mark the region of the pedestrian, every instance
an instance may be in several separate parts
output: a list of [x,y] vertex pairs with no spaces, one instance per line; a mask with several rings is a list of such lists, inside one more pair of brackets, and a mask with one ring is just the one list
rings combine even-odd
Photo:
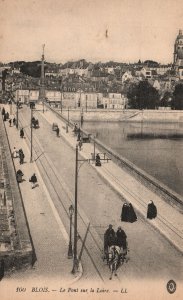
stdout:
[[79,149],[81,152],[82,148],[83,143],[81,138],[79,142],[78,143]]
[[32,185],[32,189],[36,187],[37,185],[37,178],[35,174],[36,173],[34,173],[29,180],[30,183],[31,181]]
[[16,124],[16,120],[14,116],[13,121],[13,126],[17,125]]
[[9,113],[7,111],[6,115],[6,119],[9,119]]
[[20,133],[20,137],[23,138],[24,138],[24,132],[23,128],[21,128]]
[[96,159],[95,166],[101,166],[100,156],[99,153],[96,155]]
[[56,134],[58,138],[59,136],[59,134],[60,130],[58,126],[56,129]]
[[22,178],[24,174],[23,173],[20,169],[16,172],[17,183],[18,181],[18,183],[22,182]]
[[12,119],[9,119],[9,122],[11,128],[12,123]]
[[122,208],[121,217],[121,221],[133,223],[134,222],[137,220],[137,217],[133,207],[131,203],[127,204],[129,203],[124,203]]
[[21,164],[25,163],[24,162],[24,158],[25,156],[22,149],[20,149],[19,152],[20,165]]
[[157,217],[157,209],[155,205],[151,199],[149,203],[148,202],[147,213],[147,218],[149,219],[153,219]]
[[12,152],[12,156],[13,158],[17,158],[17,151],[16,147],[14,147]]
[[4,117],[5,113],[5,108],[3,106],[2,111],[3,112],[1,112]]
[[5,122],[7,120],[6,113],[5,113],[3,117],[3,121]]

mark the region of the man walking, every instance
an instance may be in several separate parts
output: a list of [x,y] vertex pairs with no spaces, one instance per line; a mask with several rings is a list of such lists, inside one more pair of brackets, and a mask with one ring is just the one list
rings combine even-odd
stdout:
[[37,178],[35,174],[35,172],[31,177],[29,181],[32,183],[32,189],[36,187],[37,185],[36,186],[37,182]]

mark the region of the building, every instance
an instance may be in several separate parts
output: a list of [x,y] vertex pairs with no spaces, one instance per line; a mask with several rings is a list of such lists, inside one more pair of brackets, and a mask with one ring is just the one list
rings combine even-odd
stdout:
[[26,103],[30,102],[29,101],[29,97],[30,91],[27,89],[17,89],[15,92],[15,102]]
[[124,94],[118,93],[108,93],[107,97],[103,97],[103,108],[110,109],[125,109],[127,103],[127,99]]
[[179,30],[179,34],[178,34],[176,39],[175,41],[174,48],[173,59],[173,63],[174,69],[176,72],[177,77],[179,77],[179,79],[183,79],[183,35],[182,30]]

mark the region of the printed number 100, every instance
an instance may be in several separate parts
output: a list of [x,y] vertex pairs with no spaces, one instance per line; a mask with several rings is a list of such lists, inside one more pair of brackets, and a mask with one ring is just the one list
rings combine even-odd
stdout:
[[26,290],[26,288],[21,287],[17,287],[16,290],[16,292],[25,292]]

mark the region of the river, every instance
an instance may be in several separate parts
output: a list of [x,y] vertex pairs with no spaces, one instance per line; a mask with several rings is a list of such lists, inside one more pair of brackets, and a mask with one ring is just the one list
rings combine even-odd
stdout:
[[129,160],[152,176],[158,179],[174,191],[183,196],[183,124],[179,123],[160,124],[150,123],[133,123],[125,122],[116,123],[98,122],[84,122],[83,128],[89,132],[96,135],[98,139],[121,155]]

